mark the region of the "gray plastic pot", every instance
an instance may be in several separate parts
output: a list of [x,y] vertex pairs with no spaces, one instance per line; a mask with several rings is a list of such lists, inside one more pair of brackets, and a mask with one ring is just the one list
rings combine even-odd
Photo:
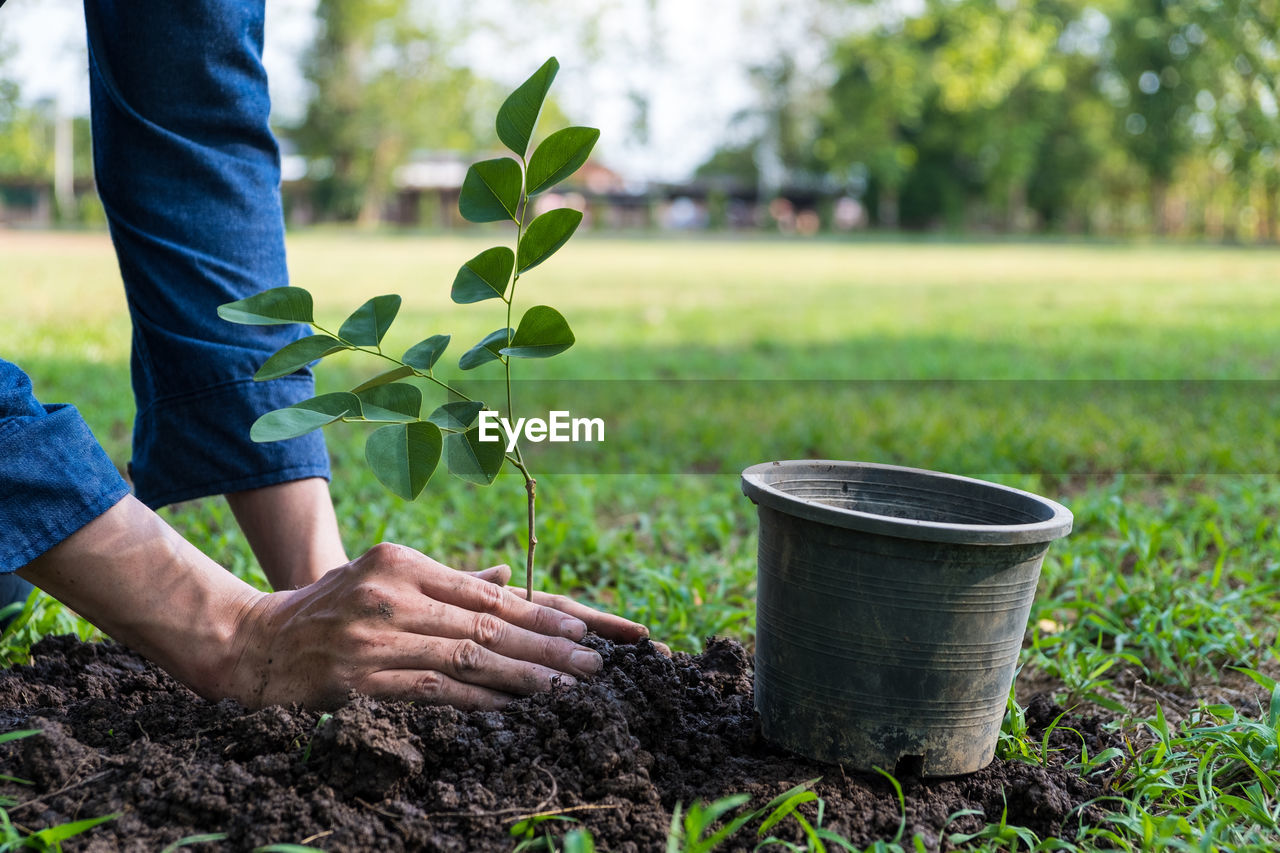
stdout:
[[868,463],[812,460],[764,463],[743,471],[742,490],[759,508],[759,538],[755,696],[764,736],[804,756],[863,770],[875,768],[933,777],[976,772],[992,760],[1043,557],[1051,541],[1070,533],[1073,517],[1067,508],[1037,495],[984,481],[918,469]]

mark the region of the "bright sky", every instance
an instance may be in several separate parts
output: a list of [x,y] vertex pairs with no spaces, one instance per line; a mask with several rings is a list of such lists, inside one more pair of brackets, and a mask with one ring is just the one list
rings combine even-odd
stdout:
[[[605,162],[634,178],[677,179],[687,176],[726,136],[733,116],[754,102],[746,68],[786,49],[805,70],[817,72],[819,59],[803,15],[776,13],[806,5],[793,0],[464,0],[468,13],[497,23],[470,41],[462,56],[485,74],[514,87],[549,55],[556,55],[562,64],[556,93],[573,120],[601,127],[600,153]],[[80,0],[0,0],[0,39],[18,49],[5,71],[18,77],[26,98],[55,97],[68,114],[88,114],[88,101],[82,14]],[[276,109],[283,117],[298,116],[307,91],[296,61],[313,33],[314,0],[268,0],[266,63]],[[635,92],[645,93],[650,102],[650,136],[645,145],[632,134]],[[580,33],[587,10],[597,13],[598,27],[595,47],[584,46]],[[447,9],[458,0],[432,0],[431,9]],[[515,27],[520,31],[520,42],[510,35]]]

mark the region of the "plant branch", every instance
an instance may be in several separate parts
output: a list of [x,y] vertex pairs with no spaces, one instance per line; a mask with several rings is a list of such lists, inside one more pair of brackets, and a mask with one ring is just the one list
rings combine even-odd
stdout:
[[335,338],[348,347],[353,351],[361,352],[379,357],[389,361],[398,366],[411,368],[415,377],[426,379],[442,388],[464,401],[473,402],[470,397],[434,376],[431,371],[425,372],[381,351],[380,347],[376,349],[370,349],[360,346],[350,344],[318,324],[313,323],[314,328],[321,332]]

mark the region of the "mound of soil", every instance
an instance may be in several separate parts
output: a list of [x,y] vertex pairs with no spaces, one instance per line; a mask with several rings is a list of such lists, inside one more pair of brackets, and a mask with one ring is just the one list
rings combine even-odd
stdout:
[[[605,671],[593,680],[516,702],[503,712],[466,712],[356,696],[330,716],[286,706],[249,711],[231,701],[204,701],[122,646],[54,637],[34,647],[32,664],[0,672],[0,731],[34,727],[40,734],[0,745],[0,772],[33,784],[0,783],[0,794],[19,802],[8,810],[14,823],[33,829],[116,812],[120,816],[83,836],[81,850],[155,850],[192,834],[225,833],[224,849],[241,850],[273,842],[303,842],[328,850],[512,850],[512,823],[530,813],[560,811],[591,830],[600,850],[662,850],[675,805],[749,792],[756,808],[800,782],[823,777],[814,789],[825,802],[824,825],[862,845],[896,834],[904,813],[888,781],[800,759],[761,740],[753,711],[750,658],[737,642],[711,639],[702,655],[666,658],[647,642],[629,647],[590,639],[606,659]],[[945,834],[975,830],[989,819],[1027,827],[1042,837],[1068,831],[1089,812],[1080,805],[1101,794],[1102,780],[1088,781],[1060,765],[1066,756],[1079,757],[1079,738],[1058,730],[1062,748],[1049,768],[1002,760],[968,777],[937,781],[904,778],[906,836],[919,832],[932,848],[946,847]],[[1068,718],[1095,755],[1111,743],[1096,718]],[[1033,731],[1042,732],[1061,710],[1039,698],[1027,712]],[[758,840],[752,823],[727,848],[751,850]],[[799,841],[799,825],[788,819],[773,832]],[[981,812],[952,821],[947,820],[961,809]],[[543,823],[558,834],[574,824]],[[814,803],[801,809],[812,820]]]

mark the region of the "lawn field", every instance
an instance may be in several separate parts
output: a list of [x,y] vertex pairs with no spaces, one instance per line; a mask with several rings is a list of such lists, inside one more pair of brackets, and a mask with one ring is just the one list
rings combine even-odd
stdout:
[[[541,583],[642,620],[676,649],[695,650],[709,634],[729,634],[750,643],[753,629],[755,518],[737,483],[741,466],[770,459],[823,457],[899,463],[989,478],[1040,492],[1071,507],[1076,530],[1049,550],[1024,648],[1019,696],[1050,689],[1062,706],[1096,710],[1126,732],[1127,753],[1069,756],[1082,773],[1111,774],[1110,818],[1049,840],[994,823],[982,837],[955,842],[966,849],[1268,850],[1280,847],[1280,697],[1275,650],[1280,613],[1280,253],[1271,250],[1149,245],[579,238],[520,282],[516,310],[545,302],[564,312],[578,343],[555,360],[517,363],[516,402],[533,415],[560,406],[606,420],[606,441],[594,447],[540,448],[530,458],[538,478]],[[105,235],[0,233],[0,356],[24,366],[43,402],[74,402],[122,469],[130,455],[129,319],[111,246]],[[331,330],[371,295],[401,293],[406,303],[384,346],[395,353],[434,333],[454,335],[444,366],[504,320],[493,302],[459,306],[449,301],[449,286],[460,263],[507,236],[430,237],[315,231],[290,236],[292,282],[315,293],[318,316]],[[523,488],[513,474],[482,490],[439,474],[412,505],[388,495],[364,467],[362,432],[341,425],[329,431],[336,503],[352,555],[384,539],[412,545],[459,569],[523,563]],[[223,502],[215,498],[165,510],[166,518],[208,553],[251,582],[265,583]],[[0,652],[14,662],[42,631],[89,629],[55,605],[42,601],[9,631]],[[318,370],[321,391],[348,389],[382,368],[345,353]],[[1048,762],[1047,743],[1028,738],[1011,703],[1000,755]],[[464,386],[473,375],[441,370]],[[500,376],[481,368],[479,388]]]

